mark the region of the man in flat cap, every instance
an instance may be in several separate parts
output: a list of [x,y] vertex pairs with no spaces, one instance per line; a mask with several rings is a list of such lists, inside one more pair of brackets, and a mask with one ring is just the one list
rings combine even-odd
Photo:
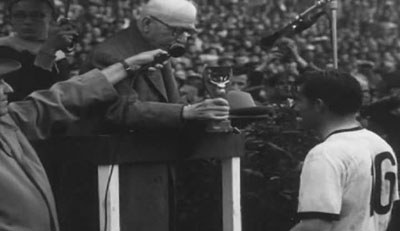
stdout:
[[[21,65],[16,61],[8,59],[0,59],[0,230],[59,231],[56,208],[51,188],[46,174],[41,162],[29,141],[47,138],[52,135],[53,129],[61,124],[67,126],[81,117],[83,109],[95,104],[104,106],[108,106],[118,99],[118,95],[112,85],[128,76],[122,64],[118,63],[106,68],[101,71],[93,70],[81,76],[74,77],[67,81],[57,83],[48,90],[44,90],[33,92],[23,101],[8,103],[8,95],[13,92],[12,87],[4,81],[3,76],[19,69]],[[139,65],[151,62],[157,54],[162,54],[160,49],[139,54],[123,60],[130,65]]]

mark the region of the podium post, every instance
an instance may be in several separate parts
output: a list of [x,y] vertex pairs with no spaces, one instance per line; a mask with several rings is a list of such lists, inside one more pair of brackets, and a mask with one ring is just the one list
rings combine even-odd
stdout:
[[240,157],[233,157],[228,159],[222,160],[222,181],[223,187],[222,187],[223,219],[223,231],[241,231],[242,226],[241,223],[241,207],[240,176]]
[[120,231],[120,214],[119,181],[119,165],[99,165],[98,168],[98,179],[99,207],[99,213],[100,231]]

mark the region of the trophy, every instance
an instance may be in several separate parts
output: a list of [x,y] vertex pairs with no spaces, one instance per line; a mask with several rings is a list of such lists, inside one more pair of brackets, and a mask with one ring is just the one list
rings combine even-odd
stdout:
[[[232,75],[232,68],[228,66],[210,66],[205,68],[203,72],[203,76],[204,86],[211,98],[226,98],[226,89]],[[225,133],[235,131],[232,127],[229,119],[221,121],[209,121],[206,128],[206,132],[210,132],[215,133],[219,132]]]

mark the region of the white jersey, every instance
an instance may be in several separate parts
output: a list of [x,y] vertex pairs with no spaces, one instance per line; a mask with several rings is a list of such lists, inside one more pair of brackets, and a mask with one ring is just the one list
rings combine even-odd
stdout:
[[327,219],[333,221],[333,231],[386,231],[390,218],[393,202],[399,199],[398,193],[397,162],[392,148],[381,138],[373,132],[360,128],[341,130],[330,135],[326,140],[315,147],[309,152],[305,160],[301,176],[298,211],[300,219],[316,218]]

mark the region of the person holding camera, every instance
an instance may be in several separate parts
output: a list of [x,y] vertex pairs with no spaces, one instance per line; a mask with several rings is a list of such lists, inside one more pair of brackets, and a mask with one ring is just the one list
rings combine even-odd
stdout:
[[57,81],[66,80],[69,76],[68,64],[65,53],[61,51],[66,49],[77,35],[77,31],[66,25],[62,26],[55,26],[56,14],[56,10],[53,0],[10,0],[7,5],[7,12],[13,29],[13,33],[6,37],[0,38],[0,58],[10,58],[19,61],[22,65],[22,69],[4,76],[8,84],[13,87],[14,92],[8,96],[10,101],[22,100],[33,91],[48,88]]

